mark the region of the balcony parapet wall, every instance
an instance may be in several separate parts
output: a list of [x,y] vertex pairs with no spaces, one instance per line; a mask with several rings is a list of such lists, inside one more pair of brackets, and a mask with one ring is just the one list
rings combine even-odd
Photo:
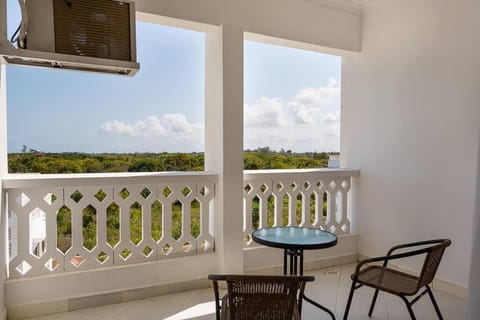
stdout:
[[[12,175],[3,182],[8,199],[9,231],[9,279],[99,268],[152,261],[205,253],[213,250],[214,240],[210,220],[213,216],[214,189],[216,176],[209,173],[190,173],[108,174],[94,175],[90,174],[68,175]],[[197,230],[192,230],[195,220]],[[156,235],[154,228],[156,222]]]
[[245,248],[256,245],[251,239],[251,232],[259,227],[288,225],[293,226],[314,227],[329,231],[339,235],[350,234],[350,220],[348,216],[348,194],[351,189],[352,178],[360,175],[359,170],[339,169],[299,169],[295,170],[252,170],[244,172],[244,240]]

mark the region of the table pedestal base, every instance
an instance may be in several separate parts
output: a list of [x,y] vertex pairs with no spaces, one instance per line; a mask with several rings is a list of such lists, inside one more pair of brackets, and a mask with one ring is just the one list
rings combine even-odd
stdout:
[[[284,249],[284,265],[283,274],[287,276],[287,263],[289,266],[289,275],[303,275],[303,267],[304,263],[303,256],[303,249]],[[300,314],[302,309],[302,298],[306,301],[330,315],[333,320],[336,320],[335,316],[332,311],[309,298],[305,295],[303,295],[298,303]]]

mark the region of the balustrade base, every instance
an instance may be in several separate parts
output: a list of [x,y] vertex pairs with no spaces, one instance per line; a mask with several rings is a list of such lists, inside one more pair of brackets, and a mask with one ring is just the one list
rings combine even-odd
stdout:
[[[32,317],[42,316],[57,313],[73,311],[81,309],[126,302],[136,300],[145,299],[170,294],[193,290],[208,288],[210,285],[209,279],[205,278],[154,286],[149,287],[88,296],[75,298],[66,299],[22,305],[12,306],[8,306],[8,320],[20,320]],[[0,320],[7,320],[5,311],[5,318],[0,317]]]

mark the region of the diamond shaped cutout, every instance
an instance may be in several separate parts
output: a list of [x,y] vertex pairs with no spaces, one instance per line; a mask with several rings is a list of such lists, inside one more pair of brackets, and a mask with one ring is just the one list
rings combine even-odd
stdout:
[[78,254],[77,253],[70,261],[70,262],[73,266],[77,268],[79,267],[85,262],[85,258],[82,256]]
[[279,192],[283,189],[283,186],[280,182],[276,184],[275,187],[276,191]]
[[203,251],[208,251],[211,247],[211,243],[206,240],[204,240],[200,245],[200,250]]
[[150,196],[152,192],[147,188],[146,187],[140,192],[142,193],[140,193],[143,198],[146,199]]
[[323,186],[323,183],[320,181],[318,181],[316,185],[319,189],[320,188]]
[[182,189],[181,193],[186,197],[191,193],[191,189],[187,186],[186,186]]
[[172,193],[172,191],[168,186],[164,188],[163,190],[163,194],[167,199]]
[[21,193],[16,199],[16,202],[22,207],[23,207],[28,204],[29,201],[30,203],[30,199],[25,193]]
[[331,181],[329,185],[330,188],[333,189],[338,185],[334,182],[336,181]]
[[125,261],[132,255],[131,251],[127,248],[126,248],[120,252],[119,256]]
[[100,189],[94,196],[98,201],[102,202],[107,196],[107,195],[103,189]]
[[124,188],[119,192],[120,197],[124,200],[128,198],[130,195],[130,191],[129,193],[128,189]]
[[172,253],[173,249],[169,244],[167,244],[162,248],[162,252],[165,253],[163,254],[167,256]]
[[186,253],[190,252],[192,250],[192,246],[189,242],[185,242],[182,246],[182,250]]
[[58,199],[57,196],[52,193],[47,193],[43,198],[42,197],[43,201],[49,205],[51,205]]
[[293,182],[290,184],[290,189],[293,191],[295,191],[296,187],[297,189],[297,184],[296,186],[295,182]]
[[54,271],[58,268],[59,264],[58,260],[51,258],[50,258],[44,265],[48,270],[53,272]]
[[253,188],[252,187],[250,184],[247,184],[244,188],[244,190],[247,194],[251,192]]
[[25,261],[22,261],[15,269],[22,275],[24,275],[28,273],[31,270],[32,266]]
[[101,251],[96,257],[96,259],[100,264],[104,264],[109,258],[109,257],[105,252]]
[[73,192],[70,196],[70,197],[74,202],[78,203],[83,197],[83,194],[79,191],[77,190]]
[[304,189],[307,190],[311,187],[310,186],[309,182],[305,182],[304,185]]
[[142,251],[143,255],[148,258],[149,257],[152,255],[153,249],[152,250],[149,246],[145,246],[143,250]]
[[210,190],[205,186],[204,186],[200,189],[199,193],[203,196],[207,196],[206,195],[210,194]]
[[260,187],[260,191],[263,193],[264,193],[268,190],[268,186],[264,184]]
[[343,181],[341,185],[342,187],[342,188],[346,189],[349,185],[350,184],[346,181]]

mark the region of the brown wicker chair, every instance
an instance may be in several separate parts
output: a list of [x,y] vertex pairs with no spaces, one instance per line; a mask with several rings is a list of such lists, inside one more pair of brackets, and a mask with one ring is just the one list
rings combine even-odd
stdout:
[[[253,275],[209,275],[208,278],[212,280],[215,297],[216,309],[216,320],[231,320],[285,320],[300,319],[300,308],[297,304],[297,297],[301,307],[301,301],[306,283],[315,279],[311,276],[275,276]],[[218,281],[226,281],[227,285],[227,294],[220,300],[219,294]]]
[[[450,246],[451,241],[447,239],[438,239],[399,245],[392,247],[388,252],[386,256],[363,260],[358,263],[354,272],[351,276],[352,284],[343,320],[347,320],[353,296],[354,291],[364,285],[376,289],[373,298],[368,314],[371,318],[379,290],[384,291],[399,296],[405,303],[410,316],[412,320],[416,318],[411,306],[427,293],[428,293],[439,319],[444,320],[429,285],[433,280],[438,267],[446,247]],[[398,271],[387,267],[387,263],[391,260],[404,258],[424,254],[426,255],[421,272],[418,276],[413,275]],[[396,254],[392,254],[395,250],[408,248],[419,247],[421,249]],[[410,301],[406,298],[415,295],[424,287],[423,291]],[[382,262],[383,260],[383,265],[369,265],[369,263]]]

